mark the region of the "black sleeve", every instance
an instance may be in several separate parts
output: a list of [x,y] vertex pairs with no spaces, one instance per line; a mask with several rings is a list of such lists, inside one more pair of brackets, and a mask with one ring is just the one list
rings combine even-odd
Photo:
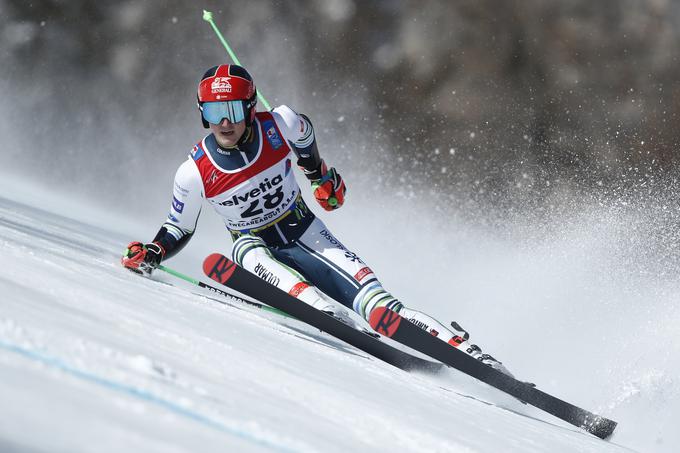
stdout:
[[[182,232],[183,235],[178,239],[168,231],[168,229],[164,223],[153,240],[153,242],[158,242],[165,251],[164,260],[172,257],[184,248],[193,235],[193,232],[191,233]],[[176,227],[175,230],[179,230]]]
[[[319,154],[315,137],[314,138],[311,144],[303,148],[299,147],[294,143],[290,143],[291,146],[298,159],[297,164],[303,171],[306,177],[310,180],[317,180],[321,178],[322,174],[321,175],[322,160]],[[306,115],[300,114],[301,117],[308,123],[309,127],[307,138],[310,134],[314,135],[312,123]]]

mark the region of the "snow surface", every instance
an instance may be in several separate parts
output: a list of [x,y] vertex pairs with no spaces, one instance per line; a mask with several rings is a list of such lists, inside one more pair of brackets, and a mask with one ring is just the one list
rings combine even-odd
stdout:
[[[629,397],[623,390],[616,401],[568,398],[551,388],[545,390],[621,422],[612,442],[602,441],[450,369],[435,376],[403,372],[302,324],[232,302],[228,306],[165,274],[147,280],[122,269],[118,258],[127,241],[140,235],[114,213],[106,213],[52,191],[29,190],[12,181],[0,194],[0,452],[116,452],[303,451],[608,452],[632,451],[616,443],[640,447],[633,416],[645,413],[647,406],[625,405]],[[576,385],[585,391],[591,384],[586,380]]]

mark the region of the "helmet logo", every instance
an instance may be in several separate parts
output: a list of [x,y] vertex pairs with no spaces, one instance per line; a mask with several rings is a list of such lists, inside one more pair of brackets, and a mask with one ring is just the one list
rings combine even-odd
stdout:
[[211,89],[212,93],[232,93],[232,87],[229,81],[230,77],[216,77],[211,85]]

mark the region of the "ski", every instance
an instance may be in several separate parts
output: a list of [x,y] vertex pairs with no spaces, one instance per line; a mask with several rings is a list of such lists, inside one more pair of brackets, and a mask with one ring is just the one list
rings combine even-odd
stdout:
[[[540,390],[528,383],[516,380],[488,366],[428,334],[393,311],[379,307],[371,315],[370,324],[377,332],[473,377],[602,439],[610,437],[616,427],[616,422],[583,409]],[[208,277],[256,300],[265,301],[270,305],[287,313],[401,369],[410,370],[431,363],[405,353],[348,326],[327,315],[316,310],[238,266],[223,255],[215,253],[207,257],[203,264],[203,270]]]
[[[159,265],[158,269],[186,281],[199,287],[221,295],[231,300],[266,311],[271,312],[286,317],[291,317],[288,313],[282,311],[258,302],[251,301],[243,298],[237,295],[223,290],[194,279],[182,273],[163,265]],[[222,300],[212,299],[220,303],[224,303]]]
[[[166,266],[160,265],[158,269],[191,283],[199,287],[220,295],[225,297],[223,300],[200,293],[192,293],[209,299],[215,302],[233,307],[239,308],[236,303],[252,307],[278,315],[284,318],[296,319],[286,312],[269,306],[259,302],[246,299],[236,294],[207,284],[201,281],[192,278]],[[371,330],[361,327],[361,331],[379,339],[380,335]],[[335,317],[341,322],[347,323],[343,319]],[[161,283],[170,285],[170,283],[159,281]]]
[[454,368],[509,394],[526,403],[538,408],[571,424],[587,431],[602,439],[608,438],[613,432],[617,423],[611,420],[595,414],[546,393],[529,384],[515,379],[502,373],[437,339],[391,310],[382,307],[375,309],[372,313],[369,321],[372,327],[380,334],[384,335],[436,359]]
[[293,317],[333,336],[377,358],[405,371],[421,371],[432,373],[440,371],[444,367],[441,363],[424,359],[410,354],[381,341],[371,334],[354,328],[325,313],[319,311],[272,285],[265,282],[255,275],[241,268],[228,258],[218,253],[213,253],[204,260],[203,267],[204,273],[213,280],[255,300],[262,301],[275,308],[284,311]]

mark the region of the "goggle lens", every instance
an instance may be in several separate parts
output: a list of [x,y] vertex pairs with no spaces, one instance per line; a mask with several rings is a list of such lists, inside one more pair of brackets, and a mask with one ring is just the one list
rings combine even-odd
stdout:
[[214,124],[220,124],[225,117],[230,123],[237,123],[243,121],[245,118],[245,114],[244,101],[209,102],[204,103],[201,108],[203,118],[208,122]]

